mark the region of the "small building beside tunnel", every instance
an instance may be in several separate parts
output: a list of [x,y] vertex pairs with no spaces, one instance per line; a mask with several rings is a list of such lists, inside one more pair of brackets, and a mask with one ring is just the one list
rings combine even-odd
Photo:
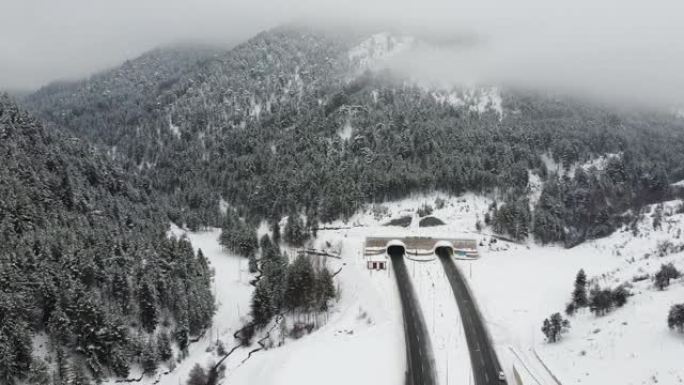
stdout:
[[387,268],[387,262],[388,264],[387,258],[383,255],[376,255],[369,257],[366,262],[367,262],[367,268],[370,270],[386,270]]

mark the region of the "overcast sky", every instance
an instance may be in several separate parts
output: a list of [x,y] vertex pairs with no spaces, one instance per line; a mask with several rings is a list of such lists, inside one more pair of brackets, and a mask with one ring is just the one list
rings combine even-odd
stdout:
[[641,94],[643,99],[684,103],[684,0],[462,0],[185,0],[0,0],[0,88],[22,89],[38,87],[55,79],[78,78],[115,65],[154,47],[179,42],[205,42],[229,46],[243,40],[264,29],[296,19],[303,19],[328,23],[338,21],[369,26],[390,24],[447,34],[466,33],[479,36],[484,43],[476,49],[460,51],[427,50],[398,64],[401,69],[429,78],[464,80],[496,79],[531,84],[557,85],[606,94]]

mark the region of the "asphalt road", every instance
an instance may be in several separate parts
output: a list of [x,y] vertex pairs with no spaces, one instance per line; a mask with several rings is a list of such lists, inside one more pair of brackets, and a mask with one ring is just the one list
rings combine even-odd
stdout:
[[406,349],[407,353],[407,362],[406,385],[431,385],[436,384],[433,354],[428,332],[417,298],[408,274],[403,255],[399,253],[390,253],[401,301],[404,325]]
[[505,381],[499,379],[498,374],[501,368],[494,349],[489,340],[484,324],[466,287],[466,283],[451,257],[450,252],[445,250],[438,250],[438,255],[444,267],[445,272],[448,279],[457,302],[462,320],[470,355],[474,381],[476,385],[484,385],[505,384]]

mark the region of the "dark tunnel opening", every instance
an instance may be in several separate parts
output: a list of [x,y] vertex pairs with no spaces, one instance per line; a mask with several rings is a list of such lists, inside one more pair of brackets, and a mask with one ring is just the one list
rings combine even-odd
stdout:
[[387,248],[387,253],[391,256],[403,256],[405,253],[405,247],[400,245],[392,245]]
[[435,254],[436,252],[437,256],[444,257],[450,257],[453,255],[454,251],[452,247],[448,246],[439,246],[435,249]]

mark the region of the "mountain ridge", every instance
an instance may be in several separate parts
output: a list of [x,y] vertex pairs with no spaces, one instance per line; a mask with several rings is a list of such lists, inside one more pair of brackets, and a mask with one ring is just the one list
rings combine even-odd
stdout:
[[[85,126],[80,129],[89,140],[115,147],[126,170],[146,175],[169,206],[178,208],[171,218],[181,223],[220,225],[219,202],[225,200],[253,222],[263,219],[275,224],[281,217],[298,211],[310,218],[310,225],[352,215],[362,204],[403,197],[412,192],[439,190],[454,194],[470,191],[494,195],[500,203],[490,212],[498,231],[522,237],[536,230],[542,242],[565,242],[568,246],[616,228],[624,211],[670,194],[669,178],[684,179],[684,169],[679,161],[682,122],[666,114],[617,110],[583,101],[511,89],[439,90],[424,87],[383,68],[368,68],[360,57],[374,58],[374,55],[349,55],[369,41],[391,49],[390,34],[363,36],[328,33],[290,26],[263,32],[221,56],[196,65],[154,102],[161,103],[150,112],[140,109],[116,108],[101,118],[115,123],[129,114],[141,117],[134,124]],[[549,154],[566,169],[609,153],[628,153],[611,165],[623,171],[592,170],[585,175],[567,179],[544,167],[542,156]],[[68,127],[81,124],[79,118],[91,110],[57,100],[41,104],[39,93],[27,104],[65,113],[56,122]],[[546,192],[539,206],[524,210],[530,172],[542,177]],[[563,191],[584,194],[587,187],[595,198],[576,197],[587,206],[579,208]],[[597,218],[589,212],[598,206],[610,208]],[[532,226],[537,220],[545,226]]]

